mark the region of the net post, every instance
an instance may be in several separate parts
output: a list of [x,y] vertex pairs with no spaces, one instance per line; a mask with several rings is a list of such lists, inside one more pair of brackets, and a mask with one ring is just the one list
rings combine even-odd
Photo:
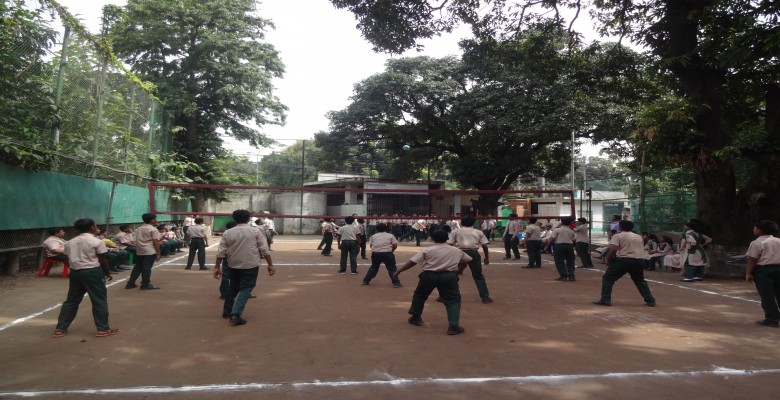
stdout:
[[149,207],[150,213],[155,214],[156,214],[155,197],[154,190],[155,186],[153,182],[148,182],[149,194]]

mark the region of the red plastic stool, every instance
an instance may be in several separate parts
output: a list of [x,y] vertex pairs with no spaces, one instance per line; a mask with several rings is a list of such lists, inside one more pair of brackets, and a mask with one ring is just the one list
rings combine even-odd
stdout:
[[69,269],[69,263],[66,261],[59,260],[51,258],[46,258],[37,274],[37,277],[48,276],[51,268],[55,263],[63,263],[63,271],[62,278],[67,278]]

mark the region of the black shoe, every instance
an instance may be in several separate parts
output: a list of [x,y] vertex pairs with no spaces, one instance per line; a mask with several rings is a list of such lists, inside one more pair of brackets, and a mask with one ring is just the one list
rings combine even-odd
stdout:
[[424,323],[420,316],[411,316],[408,320],[409,323],[416,326],[422,326],[425,324]]
[[127,283],[125,287],[125,289],[132,289],[137,287],[137,285],[132,283]]
[[592,304],[603,306],[611,306],[611,302],[603,301],[604,300],[601,300],[597,301],[593,301]]
[[360,257],[363,259],[367,259],[367,257],[365,256]]
[[323,248],[319,247],[315,250],[323,250],[321,249]]
[[367,286],[371,283],[368,282],[365,282],[365,281],[360,284],[363,286]]
[[646,302],[646,305],[649,307],[656,307],[656,302],[654,301],[652,302]]
[[760,320],[755,322],[756,324],[764,326],[777,328],[780,327],[780,322],[775,322],[764,319],[765,320]]
[[569,279],[566,277],[560,277],[555,279],[557,281],[566,281]]
[[199,268],[199,270],[207,270],[210,268],[206,267],[202,267],[204,268]]
[[489,297],[484,297],[486,298],[482,298],[482,303],[485,304],[489,304],[493,302],[493,299]]
[[148,285],[141,285],[140,290],[152,290],[161,289],[159,288],[161,287],[150,284],[146,284]]
[[465,332],[465,329],[462,327],[454,325],[450,325],[447,331],[447,335],[454,335],[461,334]]
[[186,267],[183,269],[187,270],[191,270],[191,267]]
[[229,322],[234,325],[242,325],[247,323],[247,321],[237,315],[234,315],[230,317]]

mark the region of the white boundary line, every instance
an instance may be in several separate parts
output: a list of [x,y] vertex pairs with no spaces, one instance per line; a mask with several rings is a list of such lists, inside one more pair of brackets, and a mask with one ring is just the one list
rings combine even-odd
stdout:
[[[1,332],[9,328],[44,314],[51,311],[55,310],[61,307],[62,303],[58,303],[43,310],[17,319],[2,325],[0,325],[0,332]],[[182,254],[178,257],[172,258],[160,263],[156,264],[153,268],[154,269],[170,264],[175,261],[187,256],[184,254]],[[109,288],[116,285],[126,281],[129,278],[127,277],[119,279],[113,279],[106,285],[108,289]],[[85,297],[89,296],[86,293],[84,296]],[[214,245],[209,247],[216,246]]]
[[[656,284],[664,285],[682,289],[696,291],[702,293],[730,299],[760,304],[758,300],[747,299],[742,297],[727,295],[683,285],[648,279],[647,281]],[[0,332],[34,318],[61,307],[61,302],[43,310],[17,319],[0,326]],[[177,257],[169,259],[154,266],[153,269],[169,265],[187,265],[173,262],[184,258],[189,255],[182,253]],[[282,264],[275,263],[274,266],[332,266],[338,263],[323,263],[301,264],[288,263]],[[106,287],[114,286],[127,280],[126,278],[116,280],[112,280]],[[585,269],[594,272],[604,273],[604,270],[594,268]],[[500,262],[496,263],[491,263],[490,265],[502,265],[515,264],[508,262]],[[542,263],[549,264],[553,264],[545,259]],[[210,248],[218,245],[218,243],[207,247]]]
[[389,375],[386,380],[357,381],[325,381],[266,383],[226,384],[215,384],[180,386],[145,386],[118,388],[35,391],[0,392],[0,397],[34,397],[56,395],[105,395],[128,394],[155,394],[188,393],[198,392],[203,393],[211,393],[245,391],[254,391],[285,388],[298,389],[303,389],[311,387],[341,387],[419,385],[427,384],[440,385],[486,383],[484,382],[501,382],[522,384],[533,383],[545,383],[550,384],[566,381],[575,381],[601,379],[615,379],[655,377],[745,376],[775,374],[780,374],[780,369],[762,369],[746,370],[716,367],[712,370],[690,371],[662,371],[614,372],[599,374],[543,375],[492,377],[462,378],[395,378]]

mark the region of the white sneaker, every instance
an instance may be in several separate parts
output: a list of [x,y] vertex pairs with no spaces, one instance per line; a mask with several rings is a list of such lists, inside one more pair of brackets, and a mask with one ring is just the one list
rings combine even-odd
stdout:
[[703,281],[703,278],[699,277],[695,277],[691,279],[694,281]]
[[695,280],[690,278],[689,278],[685,278],[681,280],[684,282],[692,282]]

